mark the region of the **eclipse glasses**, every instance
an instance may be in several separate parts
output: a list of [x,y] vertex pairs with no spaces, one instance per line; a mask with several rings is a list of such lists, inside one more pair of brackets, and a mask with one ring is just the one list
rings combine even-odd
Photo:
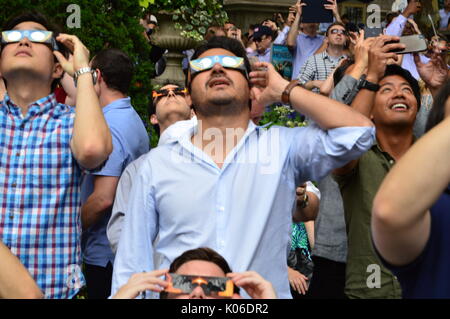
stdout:
[[230,298],[234,295],[234,285],[230,278],[224,277],[195,276],[187,275],[182,275],[171,273],[166,274],[166,280],[169,282],[169,286],[165,289],[165,292],[176,294],[189,294],[200,285],[205,295],[210,296]]
[[53,35],[53,32],[44,30],[11,30],[9,31],[3,31],[1,35],[1,41],[2,45],[13,43],[16,43],[20,41],[24,38],[26,38],[30,41],[36,43],[40,43],[49,44],[54,51],[59,51],[59,47],[56,40]]
[[218,55],[214,56],[209,56],[190,61],[189,63],[190,69],[191,77],[199,73],[212,69],[216,63],[218,63],[225,68],[230,69],[238,70],[242,72],[247,79],[249,79],[247,70],[244,59],[245,58],[233,56]]

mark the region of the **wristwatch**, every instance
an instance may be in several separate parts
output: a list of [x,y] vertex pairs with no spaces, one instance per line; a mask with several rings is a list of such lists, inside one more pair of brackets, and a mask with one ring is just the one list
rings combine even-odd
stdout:
[[359,90],[364,89],[370,90],[371,91],[376,92],[379,90],[380,86],[377,84],[370,82],[366,80],[367,75],[362,75],[358,83],[358,86],[357,86]]
[[281,99],[283,103],[283,104],[291,106],[290,105],[290,94],[293,88],[298,87],[296,86],[305,87],[297,80],[292,80],[286,87],[282,93]]
[[89,67],[84,67],[75,72],[74,77],[74,84],[76,88],[77,86],[77,81],[79,76],[86,73],[92,73],[93,83],[95,85],[97,81],[97,72],[91,68]]

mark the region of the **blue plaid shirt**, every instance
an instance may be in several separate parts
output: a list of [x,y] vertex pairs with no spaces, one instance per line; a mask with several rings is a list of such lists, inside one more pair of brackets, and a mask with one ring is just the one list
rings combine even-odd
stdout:
[[75,114],[73,109],[56,101],[54,93],[31,104],[27,114],[23,116],[19,107],[12,102],[7,94],[0,105],[0,238],[22,262],[45,294],[46,298],[72,298],[84,284],[81,268],[80,236],[81,232],[80,215],[80,183],[81,171],[72,154],[70,144]]

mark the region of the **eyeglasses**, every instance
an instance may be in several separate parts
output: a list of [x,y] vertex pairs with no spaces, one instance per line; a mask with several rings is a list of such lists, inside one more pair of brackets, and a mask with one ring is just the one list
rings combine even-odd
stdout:
[[189,91],[185,88],[181,87],[176,87],[174,88],[170,88],[157,90],[152,92],[152,98],[153,98],[155,102],[157,98],[168,96],[170,92],[174,92],[172,93],[176,95],[185,96],[188,92]]
[[245,65],[244,58],[240,57],[232,56],[218,55],[216,56],[210,56],[194,60],[191,60],[189,64],[190,65],[191,81],[193,76],[199,73],[212,69],[216,63],[218,63],[225,68],[229,69],[233,69],[241,71],[248,80],[248,74],[247,69]]
[[224,297],[232,297],[234,292],[234,285],[230,278],[224,277],[195,276],[187,275],[182,275],[171,273],[166,274],[166,279],[169,283],[168,287],[164,291],[169,293],[178,294],[189,294],[200,285],[205,295],[209,296]]
[[15,43],[20,41],[24,38],[28,38],[31,42],[38,43],[42,43],[51,45],[52,49],[57,51],[59,48],[57,44],[56,40],[53,35],[53,32],[49,31],[41,30],[11,30],[7,31],[3,31],[1,37],[1,43],[4,44]]
[[333,29],[329,32],[332,34],[340,34],[345,35],[348,33],[344,30],[340,29]]

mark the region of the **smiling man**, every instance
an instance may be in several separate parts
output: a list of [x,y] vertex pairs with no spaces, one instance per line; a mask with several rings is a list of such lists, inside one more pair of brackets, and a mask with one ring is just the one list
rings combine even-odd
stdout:
[[[286,262],[290,225],[296,197],[295,186],[307,180],[319,180],[333,169],[361,155],[373,142],[374,130],[370,121],[364,116],[344,105],[303,89],[294,82],[289,83],[280,76],[271,64],[262,62],[254,63],[260,71],[251,72],[245,49],[237,40],[224,37],[215,37],[196,50],[190,63],[188,84],[198,123],[174,141],[153,149],[143,162],[133,183],[123,229],[114,265],[112,295],[135,273],[154,270],[153,253],[158,252],[162,257],[161,268],[167,268],[172,261],[184,251],[206,245],[220,253],[236,272],[254,270],[272,283],[280,298],[291,298]],[[283,99],[297,110],[313,118],[321,127],[314,125],[303,128],[272,127],[268,130],[255,126],[251,120],[251,97],[264,106]],[[154,248],[152,244],[158,234],[160,239]]]
[[[5,23],[2,34],[0,71],[6,84],[7,92],[0,106],[0,186],[3,190],[0,199],[0,239],[23,263],[47,298],[73,298],[84,283],[81,271],[80,228],[80,188],[82,168],[93,169],[101,165],[112,151],[111,135],[102,113],[94,88],[92,72],[89,66],[89,52],[77,37],[65,34],[57,34],[43,15],[36,13],[25,13],[13,18]],[[63,73],[63,69],[70,74],[75,74],[78,87],[76,109],[57,103],[55,95],[51,93]],[[70,64],[57,48],[63,44],[73,51],[74,59]]]
[[376,255],[371,242],[370,231],[370,221],[373,199],[382,181],[394,164],[403,156],[413,143],[413,127],[420,104],[420,90],[417,82],[409,72],[397,65],[387,65],[387,59],[395,57],[395,53],[388,53],[391,48],[399,47],[399,44],[386,44],[394,37],[382,36],[376,39],[370,50],[367,78],[368,83],[360,90],[352,106],[363,114],[372,119],[376,128],[376,143],[362,157],[335,171],[336,179],[340,186],[344,207],[348,239],[348,250],[345,293],[350,298],[401,298],[401,291],[399,283],[389,270],[384,267]]

